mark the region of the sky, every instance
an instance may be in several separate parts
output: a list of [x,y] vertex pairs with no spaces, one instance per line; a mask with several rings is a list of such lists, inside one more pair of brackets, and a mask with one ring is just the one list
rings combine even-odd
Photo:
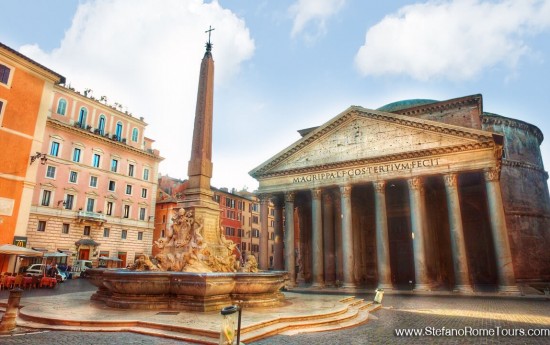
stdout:
[[[535,125],[550,137],[550,0],[439,0],[435,1],[311,0],[47,0],[0,0],[1,12],[5,13],[0,24],[0,41],[62,75],[75,90],[91,89],[96,98],[106,95],[110,104],[119,103],[135,117],[143,116],[148,124],[145,135],[155,140],[154,145],[165,159],[158,170],[164,175],[185,179],[190,152],[200,64],[208,37],[205,32],[211,24],[215,75],[212,186],[255,190],[259,184],[247,173],[300,138],[297,130],[321,125],[352,105],[373,109],[398,100],[419,98],[444,100],[482,93],[485,111],[522,120]],[[550,146],[546,140],[541,146],[545,168],[550,166]]]

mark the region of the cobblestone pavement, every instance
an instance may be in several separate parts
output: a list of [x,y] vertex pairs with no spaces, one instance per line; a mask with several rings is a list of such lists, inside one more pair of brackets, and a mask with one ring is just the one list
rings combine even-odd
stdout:
[[[300,334],[292,336],[277,335],[254,343],[255,345],[302,344],[419,344],[550,344],[550,335],[543,337],[512,336],[472,337],[431,337],[426,336],[416,337],[395,337],[395,329],[425,329],[429,327],[435,330],[449,329],[462,330],[471,327],[472,333],[481,330],[490,330],[510,333],[519,330],[547,329],[550,333],[550,300],[459,297],[435,297],[386,295],[383,302],[384,308],[375,312],[368,323],[351,329],[329,332]],[[184,342],[125,332],[96,332],[35,331],[31,333],[21,333],[10,336],[0,336],[0,345],[20,344],[92,344],[96,345],[135,344],[189,344]],[[62,288],[67,290],[88,288],[86,283],[80,281],[81,287],[72,287],[71,283]],[[358,296],[370,300],[371,296]],[[242,316],[246,317],[246,309]],[[65,291],[61,289],[57,293]]]

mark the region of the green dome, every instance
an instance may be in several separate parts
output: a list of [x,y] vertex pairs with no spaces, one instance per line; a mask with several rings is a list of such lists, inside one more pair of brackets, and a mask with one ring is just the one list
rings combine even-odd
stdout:
[[378,110],[386,112],[394,112],[399,111],[403,109],[429,104],[438,102],[439,101],[428,99],[410,99],[408,100],[403,100],[387,104],[377,109]]

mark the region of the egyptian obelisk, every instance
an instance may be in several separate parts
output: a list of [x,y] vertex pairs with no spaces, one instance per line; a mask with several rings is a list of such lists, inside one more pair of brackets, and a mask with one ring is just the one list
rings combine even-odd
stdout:
[[208,32],[209,38],[206,44],[206,51],[202,60],[199,79],[191,154],[188,166],[189,184],[184,193],[185,197],[180,206],[189,211],[193,211],[195,220],[203,221],[202,235],[206,243],[216,251],[215,247],[221,243],[220,234],[220,205],[212,199],[213,194],[210,187],[210,183],[213,171],[212,156],[213,101],[214,62],[212,56],[212,44],[210,40],[210,32],[215,29],[209,28]]

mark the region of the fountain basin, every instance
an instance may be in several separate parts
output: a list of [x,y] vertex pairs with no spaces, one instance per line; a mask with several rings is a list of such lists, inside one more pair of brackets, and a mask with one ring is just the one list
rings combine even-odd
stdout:
[[287,271],[272,271],[252,273],[205,273],[183,272],[135,271],[123,269],[89,269],[92,284],[98,287],[98,291],[93,295],[91,299],[102,301],[111,307],[126,309],[167,309],[201,311],[207,311],[218,310],[222,307],[241,301],[245,307],[271,307],[280,305],[285,296],[280,292],[287,278]]

